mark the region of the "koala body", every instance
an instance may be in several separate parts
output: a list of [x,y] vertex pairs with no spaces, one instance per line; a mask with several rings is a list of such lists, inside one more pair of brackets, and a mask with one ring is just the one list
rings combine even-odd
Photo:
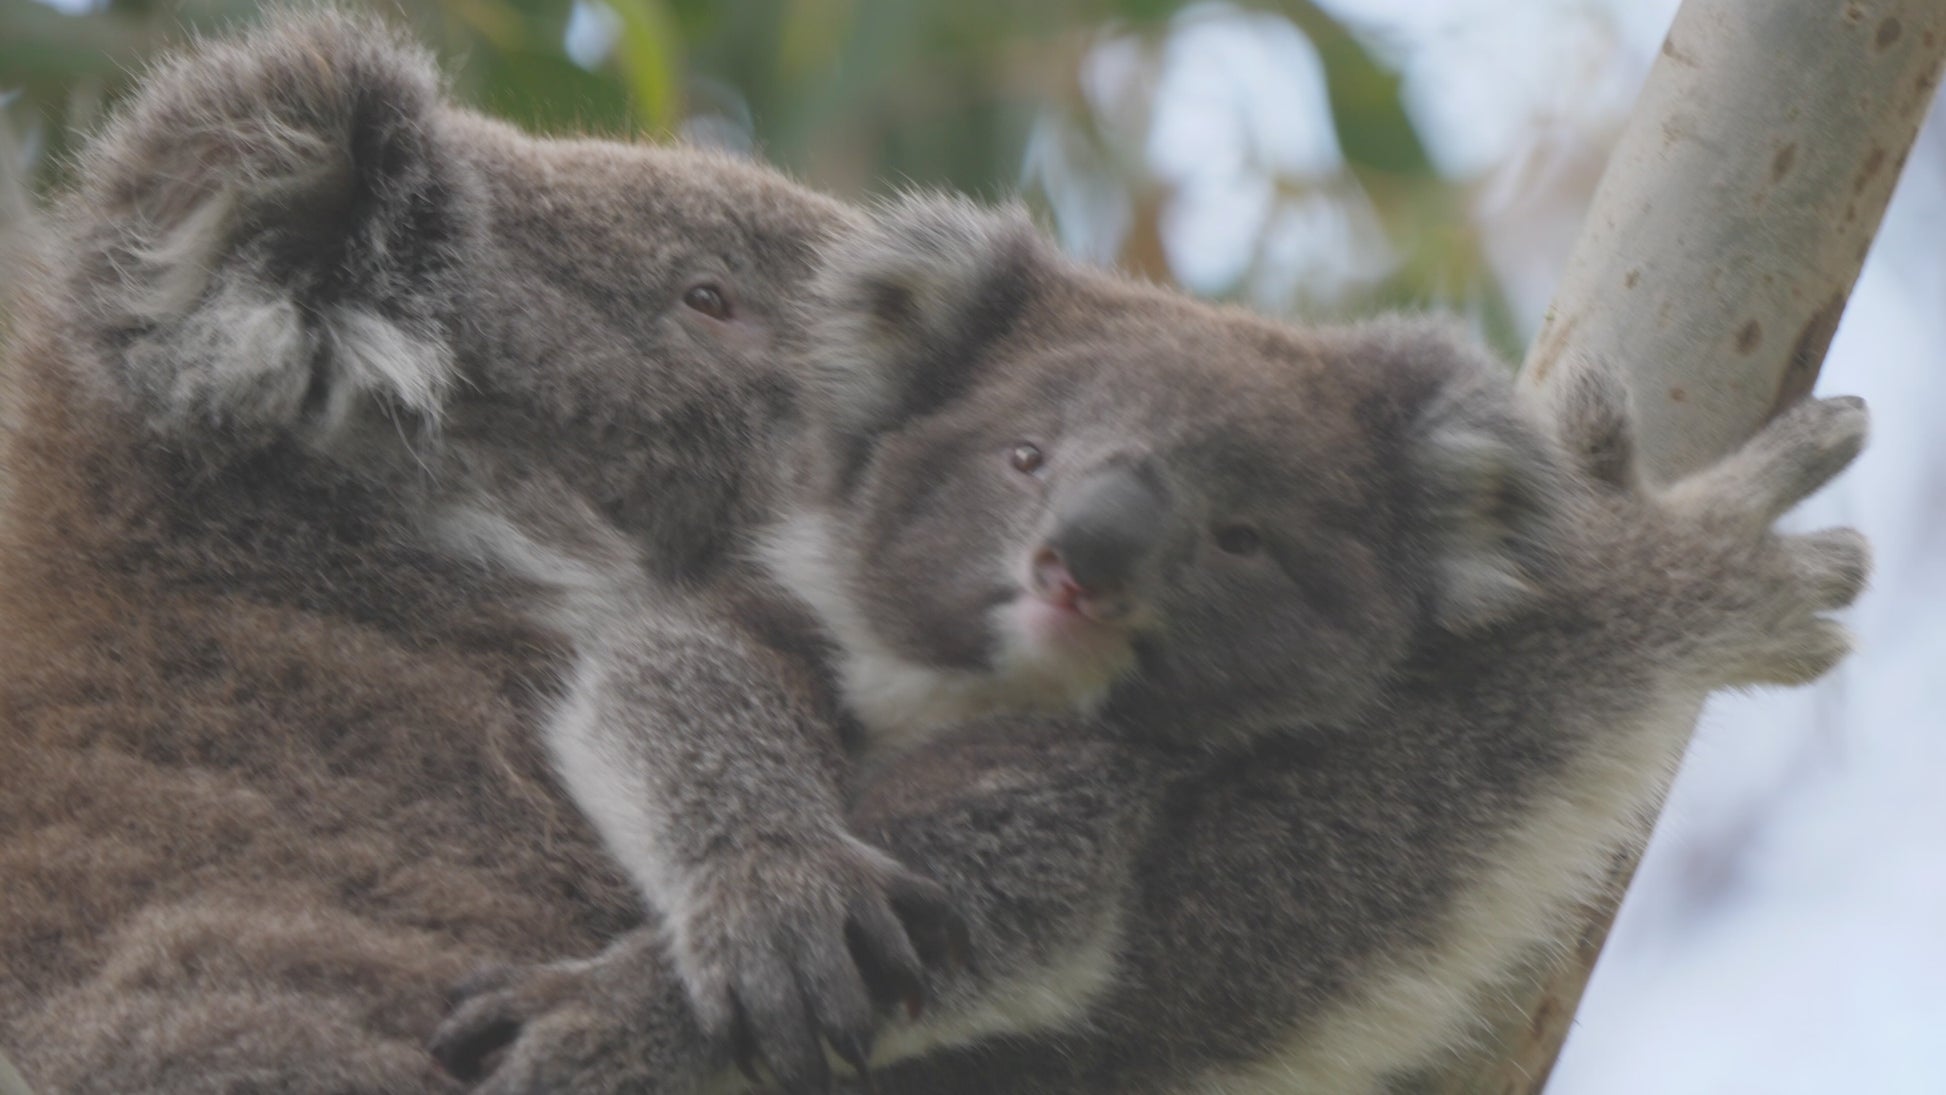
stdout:
[[[1862,445],[1866,416],[1855,399],[1799,404],[1720,466],[1660,491],[1637,481],[1622,395],[1587,376],[1540,408],[1516,396],[1505,371],[1439,325],[1410,320],[1324,330],[1295,330],[1069,265],[1017,220],[920,200],[833,244],[808,332],[812,455],[767,543],[770,564],[831,632],[848,702],[895,748],[868,761],[857,778],[849,819],[858,835],[942,880],[970,921],[970,961],[936,980],[932,1009],[890,1028],[876,1052],[878,1092],[1370,1092],[1464,1040],[1496,980],[1552,944],[1567,906],[1591,893],[1615,849],[1641,836],[1702,700],[1717,687],[1810,681],[1844,655],[1846,636],[1825,614],[1850,602],[1867,575],[1864,542],[1849,530],[1780,538],[1771,522],[1845,465]],[[625,939],[597,958],[502,973],[465,998],[434,1044],[463,1062],[485,1042],[503,1051],[484,1092],[690,1090],[700,1067],[669,1038],[681,1011],[653,941]],[[1070,714],[997,713],[1038,704]]]
[[[1417,328],[1301,333],[1066,267],[1016,224],[921,204],[882,226],[751,166],[681,150],[531,139],[442,102],[428,63],[371,28],[325,15],[201,52],[157,74],[96,144],[41,247],[9,346],[5,510],[0,519],[0,1042],[44,1090],[419,1091],[453,1087],[422,1049],[450,978],[487,960],[516,964],[470,980],[432,1046],[489,1090],[689,1091],[723,1071],[726,1023],[787,1079],[820,1079],[820,1041],[861,1058],[874,1004],[908,993],[940,905],[932,874],[969,917],[969,958],[875,1048],[882,1090],[1252,1091],[1290,1077],[1349,1092],[1423,1058],[1463,1028],[1469,993],[1534,939],[1673,761],[1677,727],[1711,687],[1817,674],[1843,647],[1817,612],[1846,602],[1863,576],[1854,539],[1776,540],[1769,519],[1855,452],[1863,417],[1840,403],[1803,408],[1714,475],[1651,498],[1616,468],[1612,399],[1570,408],[1569,460],[1479,358]],[[850,770],[825,668],[888,749]],[[742,558],[754,536],[809,617]],[[1223,472],[1222,435],[1266,467]]]
[[[414,1091],[452,1086],[423,1048],[447,982],[477,965],[587,949],[642,920],[631,882],[656,911],[706,1036],[739,1018],[780,1071],[814,1060],[818,1033],[845,1047],[873,1022],[856,955],[894,992],[918,977],[905,923],[936,908],[937,892],[844,829],[838,719],[816,707],[821,685],[791,676],[817,659],[777,653],[819,641],[782,598],[752,599],[738,548],[769,513],[796,396],[784,363],[818,243],[859,217],[761,167],[696,150],[529,137],[446,102],[430,60],[380,27],[326,12],[199,48],[155,70],[83,156],[76,188],[44,224],[9,345],[0,565],[0,1042],[42,1090]],[[809,1011],[795,981],[820,985]]]

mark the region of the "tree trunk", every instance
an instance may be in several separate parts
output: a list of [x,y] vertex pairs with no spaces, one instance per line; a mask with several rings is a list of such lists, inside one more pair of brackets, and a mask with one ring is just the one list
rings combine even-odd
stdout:
[[18,1073],[14,1068],[4,1057],[0,1055],[0,1095],[29,1095],[28,1089]]
[[[1685,0],[1603,176],[1553,305],[1523,367],[1521,384],[1545,387],[1575,368],[1614,368],[1628,383],[1646,473],[1663,482],[1705,466],[1743,441],[1773,414],[1810,390],[1939,77],[1946,52],[1946,2],[1922,0]],[[1557,967],[1538,971],[1513,992],[1484,1052],[1410,1088],[1416,1092],[1526,1095],[1542,1091],[1637,857],[1618,858],[1607,895],[1582,912],[1577,948]]]

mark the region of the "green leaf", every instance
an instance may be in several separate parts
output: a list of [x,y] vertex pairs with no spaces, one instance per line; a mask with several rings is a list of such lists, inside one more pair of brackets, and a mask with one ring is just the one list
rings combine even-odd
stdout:
[[1312,42],[1323,66],[1332,117],[1343,153],[1354,169],[1372,169],[1393,174],[1428,177],[1436,175],[1421,141],[1400,99],[1401,76],[1377,60],[1342,23],[1307,0],[1287,0],[1278,7]]
[[648,132],[659,135],[673,132],[680,119],[681,103],[680,89],[681,43],[679,27],[665,0],[607,0],[614,11],[621,17],[622,31],[616,57],[640,123]]
[[625,135],[635,129],[629,90],[615,77],[583,69],[560,54],[525,51],[499,53],[481,50],[468,60],[467,66],[480,108],[537,131]]

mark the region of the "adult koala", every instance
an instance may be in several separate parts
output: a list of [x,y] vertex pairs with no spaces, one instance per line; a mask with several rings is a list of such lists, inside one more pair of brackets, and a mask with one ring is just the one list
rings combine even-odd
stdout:
[[[762,643],[811,642],[809,624],[718,589],[745,526],[771,509],[769,468],[795,385],[780,364],[817,244],[858,218],[762,168],[699,151],[529,137],[443,101],[430,60],[376,25],[324,13],[202,48],[155,71],[78,164],[79,187],[51,217],[12,329],[0,533],[0,1038],[34,1084],[49,1091],[414,1091],[451,1085],[424,1050],[445,985],[480,962],[590,949],[641,920],[638,904],[552,776],[557,766],[581,798],[629,797],[644,828],[603,834],[659,913],[705,1032],[744,1031],[781,1074],[824,1068],[818,1037],[858,1052],[880,1005],[917,992],[921,954],[952,927],[934,887],[844,831],[834,723],[773,702],[777,673],[749,668]],[[641,764],[624,786],[591,751],[620,741]]]
[[[1435,324],[1395,321],[1338,330],[1289,328],[1074,266],[1020,222],[955,203],[914,200],[832,245],[809,338],[815,455],[769,541],[772,566],[836,638],[840,685],[871,731],[902,746],[864,765],[850,817],[857,833],[944,881],[971,923],[969,962],[936,978],[931,1010],[890,1026],[876,1053],[876,1091],[920,1093],[1371,1092],[1468,1036],[1483,993],[1558,930],[1563,907],[1591,892],[1613,847],[1640,836],[1702,698],[1721,686],[1807,682],[1835,664],[1849,644],[1827,613],[1850,602],[1865,581],[1868,553],[1855,531],[1779,537],[1770,524],[1860,451],[1867,417],[1856,399],[1800,403],[1717,467],[1659,491],[1637,481],[1621,396],[1591,379],[1546,413],[1516,397],[1506,370]],[[643,931],[592,958],[482,974],[433,1042],[439,1055],[491,1093],[692,1091],[710,1072],[655,937]],[[1092,717],[980,716],[1038,698]]]

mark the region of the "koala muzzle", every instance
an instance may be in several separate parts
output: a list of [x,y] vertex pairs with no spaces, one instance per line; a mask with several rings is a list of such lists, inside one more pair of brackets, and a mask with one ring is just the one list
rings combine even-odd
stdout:
[[1112,616],[1133,607],[1125,603],[1143,570],[1164,545],[1171,512],[1165,492],[1153,476],[1138,466],[1120,465],[1094,472],[1056,494],[1052,504],[1050,530],[1036,556],[1036,569],[1047,575],[1058,568],[1075,587],[1073,592]]

